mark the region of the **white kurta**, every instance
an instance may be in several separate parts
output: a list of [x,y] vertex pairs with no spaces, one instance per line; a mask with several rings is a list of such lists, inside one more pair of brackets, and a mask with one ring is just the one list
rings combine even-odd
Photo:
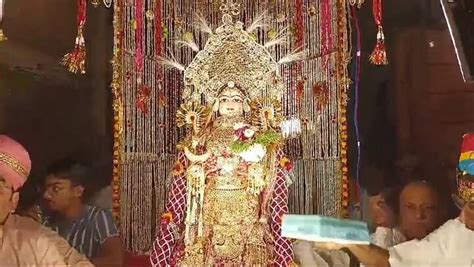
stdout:
[[387,249],[394,246],[399,244],[405,242],[406,240],[405,236],[396,228],[377,227],[375,232],[371,235],[371,243],[385,249]]
[[422,240],[414,240],[397,245],[389,249],[390,256],[389,260],[391,267],[437,267],[474,267],[474,232],[466,228],[464,224],[457,219],[450,220]]

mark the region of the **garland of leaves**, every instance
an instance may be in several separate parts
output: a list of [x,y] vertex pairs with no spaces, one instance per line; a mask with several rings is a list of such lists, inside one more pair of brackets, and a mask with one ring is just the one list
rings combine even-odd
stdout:
[[252,145],[256,144],[260,144],[264,146],[264,147],[268,147],[270,145],[277,144],[281,142],[282,138],[281,133],[280,133],[273,131],[268,131],[263,133],[255,135],[255,138],[249,139],[244,141],[238,140],[234,141],[231,145],[231,148],[232,152],[236,153],[240,153],[245,151],[249,149]]

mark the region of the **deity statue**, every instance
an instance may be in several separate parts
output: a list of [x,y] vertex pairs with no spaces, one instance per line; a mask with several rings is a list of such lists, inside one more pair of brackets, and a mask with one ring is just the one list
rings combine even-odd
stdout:
[[151,261],[154,266],[289,266],[293,261],[292,243],[281,235],[282,216],[288,212],[288,189],[292,164],[282,151],[283,139],[280,126],[282,122],[281,99],[284,87],[278,72],[278,65],[265,47],[257,43],[250,33],[245,31],[241,22],[234,22],[230,15],[224,14],[222,25],[211,35],[205,46],[184,71],[184,81],[183,104],[177,114],[177,127],[186,127],[187,135],[178,146],[178,156],[172,172],[172,182],[167,203],[153,248]]

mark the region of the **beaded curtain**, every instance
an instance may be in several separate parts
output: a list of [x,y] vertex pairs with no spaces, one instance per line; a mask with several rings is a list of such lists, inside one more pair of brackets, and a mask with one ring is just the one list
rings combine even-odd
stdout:
[[[114,213],[120,224],[123,238],[127,248],[135,252],[146,252],[150,247],[167,198],[171,168],[176,152],[176,144],[185,134],[176,128],[175,117],[177,109],[181,103],[182,73],[177,70],[164,69],[159,63],[159,57],[172,57],[185,66],[191,62],[196,52],[179,44],[178,40],[192,36],[201,49],[208,38],[195,27],[195,13],[200,12],[214,29],[220,24],[222,0],[114,0],[114,75],[113,79],[115,132],[114,155]],[[276,60],[298,49],[304,49],[307,55],[305,60],[282,67],[281,72],[287,90],[282,101],[285,115],[289,119],[300,118],[302,133],[287,142],[286,151],[294,160],[295,167],[289,205],[292,213],[315,213],[339,217],[346,216],[348,196],[346,146],[346,116],[345,111],[349,81],[347,71],[348,57],[347,0],[240,0],[240,20],[248,26],[263,11],[265,27],[255,32],[255,37],[261,44],[283,32],[288,34],[285,42],[270,49]]]

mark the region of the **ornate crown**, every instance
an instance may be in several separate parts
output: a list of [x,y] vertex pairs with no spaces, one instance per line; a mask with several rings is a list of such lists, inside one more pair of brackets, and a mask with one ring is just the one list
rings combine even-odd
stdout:
[[262,97],[269,97],[277,99],[281,98],[284,88],[280,77],[277,73],[278,65],[265,47],[255,41],[251,34],[243,29],[243,23],[238,21],[234,23],[230,15],[225,14],[222,19],[223,25],[216,29],[216,33],[210,36],[203,50],[199,52],[184,73],[185,88],[183,96],[185,100],[200,101],[203,95],[207,103],[208,101],[217,98],[221,88],[226,87],[228,83],[237,84],[247,97],[251,99]]
[[200,30],[210,35],[203,49],[199,51],[198,45],[194,42],[192,33],[185,34],[183,40],[177,41],[198,52],[187,68],[170,59],[162,59],[162,64],[184,70],[184,85],[183,98],[185,102],[191,101],[199,104],[203,99],[207,103],[211,103],[228,84],[234,84],[251,100],[259,98],[281,101],[284,86],[278,70],[280,65],[302,59],[304,52],[298,52],[284,57],[278,62],[272,57],[268,49],[272,46],[281,44],[286,38],[282,31],[262,45],[257,42],[252,32],[263,26],[264,13],[259,15],[250,26],[244,29],[244,24],[240,21],[234,22],[232,17],[239,14],[239,6],[234,0],[225,0],[221,7],[223,13],[222,24],[214,32],[202,16],[197,15],[198,26]]

